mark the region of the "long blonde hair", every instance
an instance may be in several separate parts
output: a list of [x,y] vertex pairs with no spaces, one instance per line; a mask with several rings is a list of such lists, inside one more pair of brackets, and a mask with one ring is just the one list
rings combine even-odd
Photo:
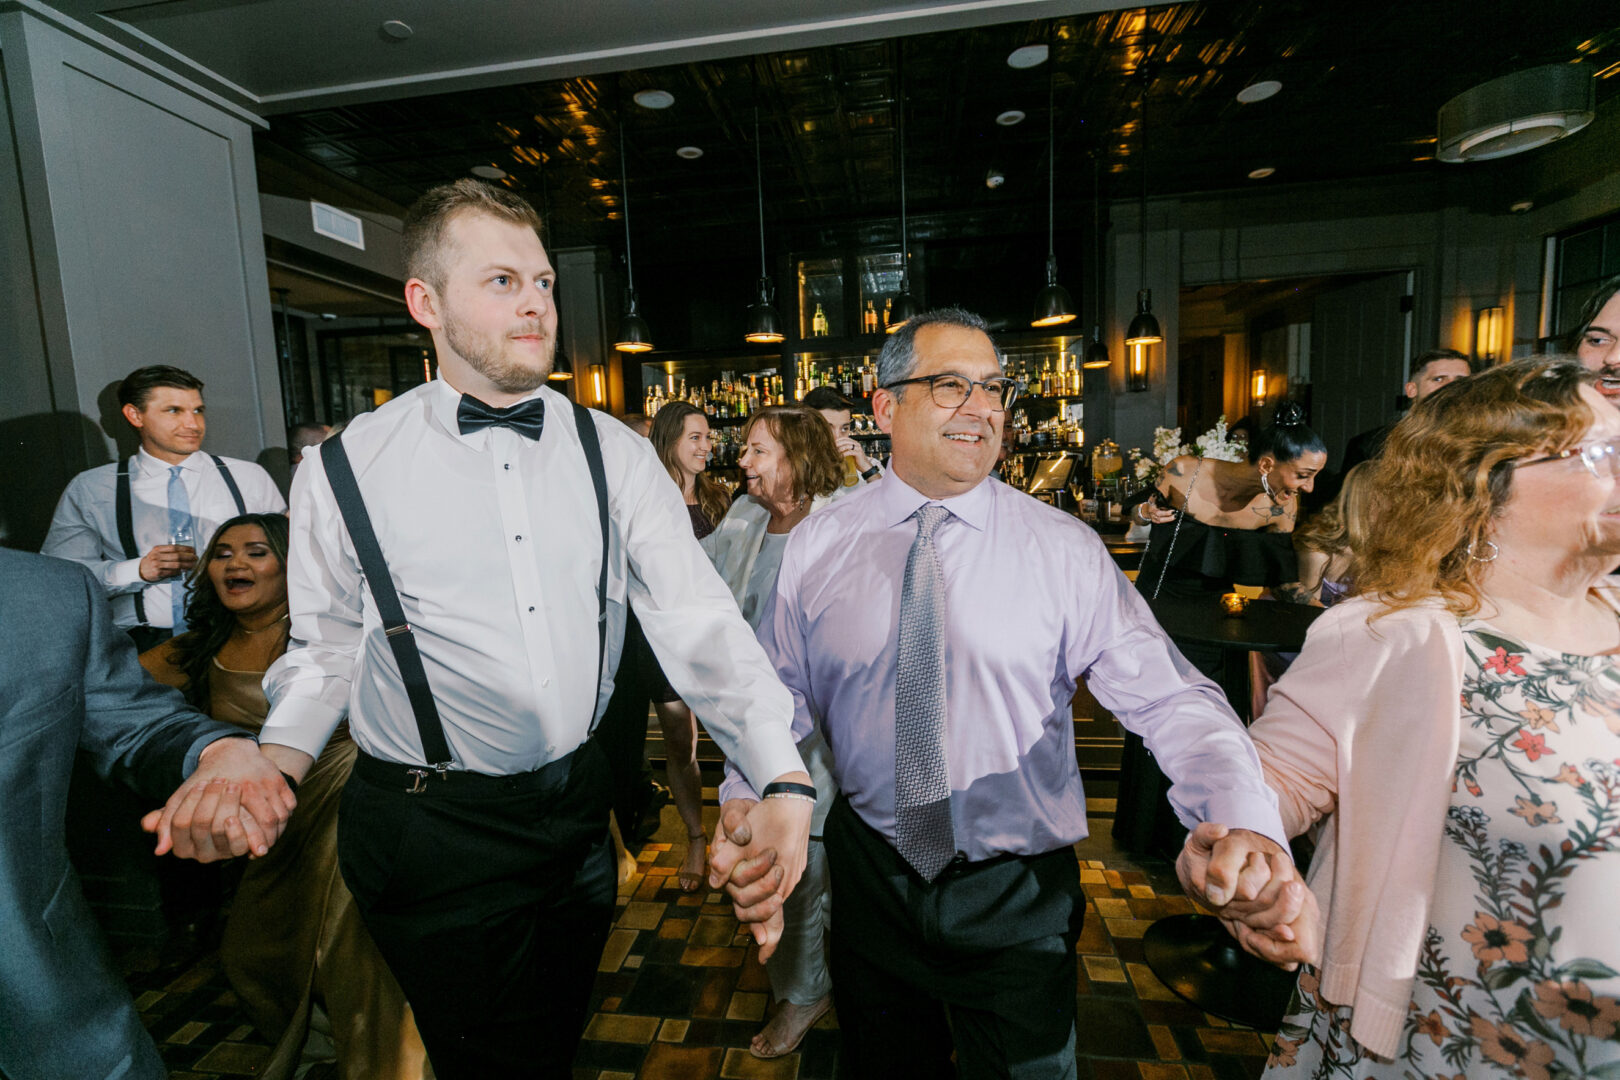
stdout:
[[1356,592],[1375,595],[1393,610],[1438,598],[1456,615],[1469,615],[1481,608],[1484,553],[1490,550],[1494,522],[1511,498],[1516,460],[1532,455],[1559,452],[1578,443],[1595,419],[1579,390],[1597,379],[1576,360],[1566,357],[1537,357],[1500,366],[1447,385],[1420,401],[1391,431],[1367,478],[1367,531],[1363,543],[1354,545],[1350,573]]
[[1367,531],[1368,498],[1370,491],[1370,462],[1364,462],[1353,467],[1345,474],[1339,491],[1334,500],[1312,517],[1294,534],[1293,542],[1296,550],[1317,552],[1331,556],[1352,550],[1365,544]]

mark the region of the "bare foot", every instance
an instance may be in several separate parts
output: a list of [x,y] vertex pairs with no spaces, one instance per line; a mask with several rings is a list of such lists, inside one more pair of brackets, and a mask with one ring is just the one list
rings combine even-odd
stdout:
[[830,995],[808,1005],[801,1005],[786,1001],[778,1003],[769,1022],[751,1041],[750,1053],[757,1058],[766,1059],[778,1058],[796,1050],[809,1030],[829,1009],[831,1001]]
[[678,886],[682,892],[693,893],[704,887],[707,875],[706,835],[700,832],[689,836],[689,845],[681,866],[677,873]]

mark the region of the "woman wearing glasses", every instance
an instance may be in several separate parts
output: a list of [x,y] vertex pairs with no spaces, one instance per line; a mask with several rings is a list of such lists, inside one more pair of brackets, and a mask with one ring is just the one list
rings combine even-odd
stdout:
[[1308,910],[1284,958],[1308,960],[1266,1075],[1377,1077],[1612,1075],[1620,1072],[1620,939],[1613,915],[1620,882],[1620,612],[1607,577],[1620,563],[1620,413],[1593,389],[1596,376],[1575,361],[1535,358],[1488,370],[1421,401],[1392,432],[1371,477],[1366,542],[1353,553],[1353,597],[1324,614],[1251,731],[1291,834],[1319,830],[1309,884],[1327,918],[1319,933]]

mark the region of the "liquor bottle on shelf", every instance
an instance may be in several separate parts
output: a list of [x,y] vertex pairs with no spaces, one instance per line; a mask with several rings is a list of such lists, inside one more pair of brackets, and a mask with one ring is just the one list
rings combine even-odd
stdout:
[[830,335],[829,322],[821,304],[817,302],[812,321],[812,335],[820,337]]
[[854,378],[850,369],[840,364],[839,374],[840,392],[847,398],[852,398],[854,390]]
[[872,299],[867,299],[863,314],[863,332],[870,334],[879,332],[878,316]]
[[861,366],[861,392],[863,399],[871,399],[875,387],[875,365],[869,356]]
[[891,323],[893,297],[887,297],[885,300],[882,318],[882,324],[885,332]]
[[1053,389],[1053,375],[1049,360],[1044,362],[1040,378],[1040,392],[1042,396],[1051,396]]

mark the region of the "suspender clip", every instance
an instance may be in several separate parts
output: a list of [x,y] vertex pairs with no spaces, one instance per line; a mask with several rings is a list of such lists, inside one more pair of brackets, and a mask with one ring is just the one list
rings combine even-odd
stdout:
[[438,775],[441,780],[445,779],[448,771],[454,760],[448,760],[443,762],[438,763],[433,766]]
[[412,629],[408,623],[402,623],[397,626],[385,628],[385,637],[392,638],[399,634],[406,633],[410,633]]
[[405,790],[407,794],[418,794],[426,790],[426,784],[429,774],[428,770],[423,768],[408,768],[405,773],[413,778],[413,785]]

